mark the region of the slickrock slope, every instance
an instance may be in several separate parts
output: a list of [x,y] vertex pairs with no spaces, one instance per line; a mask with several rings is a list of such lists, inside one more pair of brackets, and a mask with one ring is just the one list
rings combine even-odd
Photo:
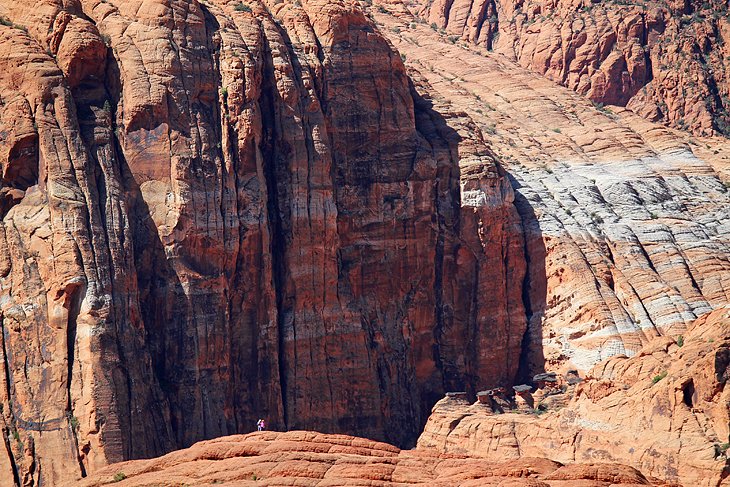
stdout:
[[434,91],[450,101],[455,109],[464,111],[479,124],[487,140],[510,173],[525,234],[529,273],[526,282],[525,305],[530,323],[523,356],[524,377],[547,370],[589,369],[598,361],[617,354],[632,355],[656,335],[680,336],[697,317],[730,303],[730,198],[727,173],[730,145],[725,138],[698,138],[652,123],[621,107],[599,110],[582,97],[523,68],[506,57],[478,47],[453,44],[416,21],[405,5],[389,1],[386,7],[376,3],[370,12],[410,65],[426,78]]
[[389,445],[343,435],[326,435],[308,432],[270,433],[266,432],[240,436],[232,436],[199,443],[188,449],[175,452],[154,460],[140,460],[113,465],[78,483],[67,484],[82,487],[95,487],[112,483],[120,487],[145,486],[214,485],[235,486],[299,486],[303,487],[350,486],[390,487],[416,485],[439,487],[496,486],[503,487],[551,487],[576,486],[591,487],[659,485],[646,479],[641,473],[627,466],[579,464],[563,466],[559,463],[537,458],[492,462],[453,455],[442,455],[426,450],[401,451]]
[[[260,2],[165,0],[40,0],[30,8],[25,0],[0,0],[0,162],[2,166],[2,223],[0,227],[0,406],[0,477],[25,485],[52,485],[93,472],[111,462],[159,455],[202,439],[250,431],[260,415],[273,427],[345,432],[412,445],[433,404],[447,389],[478,388],[514,380],[526,322],[521,296],[525,267],[520,221],[511,187],[473,123],[407,76],[401,59],[360,10],[344,1]],[[460,184],[472,194],[462,209]]]
[[445,398],[436,405],[418,444],[419,448],[432,448],[438,451],[482,457],[491,461],[524,457],[542,457],[561,462],[603,462],[628,464],[647,474],[665,481],[694,487],[726,485],[730,476],[730,460],[728,456],[730,386],[730,311],[725,309],[713,312],[697,320],[679,342],[663,337],[655,339],[633,358],[615,357],[601,363],[589,372],[585,381],[577,385],[573,396],[564,408],[557,407],[559,395],[548,396],[556,407],[549,406],[544,414],[493,414],[483,405]]
[[672,126],[691,130],[696,134],[729,133],[730,81],[727,64],[730,35],[730,20],[727,1],[721,0],[620,1],[600,0],[519,0],[426,0],[413,2],[412,11],[445,36],[485,47],[506,55],[520,64],[584,95],[597,103],[627,106],[648,119],[670,122]]

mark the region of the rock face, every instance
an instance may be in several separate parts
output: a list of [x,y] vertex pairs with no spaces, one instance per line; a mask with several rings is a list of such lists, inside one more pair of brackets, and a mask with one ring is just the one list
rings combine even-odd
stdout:
[[730,303],[730,241],[727,237],[730,206],[726,168],[730,146],[725,138],[698,138],[647,121],[623,108],[599,109],[577,94],[537,75],[501,55],[476,46],[454,44],[436,34],[428,25],[419,24],[404,4],[389,2],[369,11],[409,64],[427,79],[434,92],[448,99],[455,110],[463,110],[476,122],[510,175],[525,237],[528,268],[524,298],[530,328],[523,347],[523,381],[545,370],[564,372],[575,368],[586,373],[596,362],[618,354],[634,355],[657,335],[679,337],[696,318]]
[[[476,389],[515,379],[526,321],[521,297],[525,268],[520,222],[509,183],[471,120],[426,93],[427,82],[409,79],[401,59],[361,11],[348,3],[319,0],[292,2],[42,0],[32,10],[22,1],[0,0],[0,150],[2,169],[2,223],[0,227],[1,419],[5,449],[0,457],[0,477],[25,485],[49,485],[91,473],[111,462],[159,455],[205,438],[250,431],[261,415],[274,429],[298,428],[358,434],[403,445],[413,444],[432,404],[448,389]],[[461,205],[462,186],[469,200]]]
[[520,64],[584,95],[597,103],[626,106],[650,120],[668,122],[675,127],[688,129],[697,134],[728,133],[730,92],[727,64],[730,25],[727,2],[720,0],[695,0],[660,2],[607,2],[584,0],[543,1],[483,0],[436,0],[417,2],[413,11],[422,19],[454,40],[459,39],[505,54]]
[[663,481],[690,486],[724,486],[730,473],[730,461],[727,457],[730,391],[727,386],[730,369],[730,311],[718,310],[699,319],[678,342],[666,337],[657,338],[633,358],[615,357],[601,363],[590,371],[585,381],[577,385],[569,401],[562,409],[556,401],[543,400],[547,411],[543,414],[494,414],[484,404],[444,399],[437,404],[418,443],[419,448],[435,449],[440,452],[479,456],[489,461],[536,456],[562,462],[594,462],[627,464]]
[[308,432],[272,433],[266,432],[240,436],[232,436],[199,443],[188,449],[172,453],[158,459],[133,461],[107,467],[89,478],[69,485],[91,487],[105,485],[117,479],[120,486],[164,486],[208,484],[246,486],[373,486],[388,487],[415,485],[442,487],[452,486],[547,487],[578,486],[603,487],[625,485],[661,485],[650,481],[635,469],[622,465],[562,464],[538,458],[493,462],[453,455],[442,455],[426,450],[401,451],[389,445],[342,435],[326,435]]
[[[413,444],[433,404],[449,389],[473,393],[496,386],[509,387],[546,370],[588,369],[613,355],[635,355],[656,336],[679,337],[696,318],[726,305],[730,297],[730,200],[726,189],[730,142],[716,138],[699,138],[655,124],[626,109],[604,110],[520,65],[530,56],[509,58],[486,50],[483,43],[459,44],[423,25],[401,1],[299,0],[40,0],[31,10],[24,0],[0,0],[0,326],[1,477],[25,486],[50,485],[92,474],[112,462],[161,455],[204,439],[250,431],[260,416],[273,428],[347,432],[404,446]],[[600,92],[635,100],[639,81]],[[433,2],[445,20],[467,5]],[[716,429],[711,441],[727,442],[729,432]],[[716,120],[698,125],[696,133],[709,133]],[[497,5],[483,4],[483,11],[500,13]],[[592,70],[584,83],[600,85]]]

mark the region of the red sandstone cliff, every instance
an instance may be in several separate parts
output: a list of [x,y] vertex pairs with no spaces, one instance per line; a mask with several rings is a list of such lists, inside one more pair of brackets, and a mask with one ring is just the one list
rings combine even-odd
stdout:
[[541,0],[436,0],[416,2],[413,11],[454,43],[457,39],[483,46],[514,59],[520,64],[584,95],[597,103],[626,106],[650,120],[668,122],[675,127],[688,129],[696,134],[729,133],[730,80],[727,72],[728,42],[730,35],[730,21],[727,1],[688,0],[625,2],[578,0],[545,1]]
[[[605,357],[636,354],[657,336],[679,337],[701,315],[726,305],[730,296],[728,165],[730,143],[716,137],[699,138],[645,121],[643,109],[662,99],[673,109],[660,115],[678,125],[681,115],[698,135],[721,127],[723,82],[688,101],[671,90],[673,71],[653,85],[639,76],[615,77],[615,57],[589,55],[576,62],[551,61],[545,71],[525,47],[517,56],[499,48],[511,38],[541,45],[530,26],[543,22],[533,5],[510,34],[491,26],[492,41],[464,43],[421,22],[412,12],[451,19],[458,1],[441,14],[395,0],[349,1],[42,0],[31,9],[19,0],[0,0],[0,163],[2,167],[0,253],[0,363],[1,476],[28,485],[52,485],[98,471],[111,462],[163,454],[202,439],[248,431],[260,415],[273,427],[351,433],[404,445],[413,443],[433,404],[448,390],[476,390],[511,383],[542,369],[590,368]],[[636,110],[601,109],[534,71],[601,101],[623,103]],[[590,11],[609,24],[632,9],[596,4]],[[688,35],[702,26],[684,24],[670,14],[664,22]],[[550,4],[567,19],[588,14],[579,8]],[[606,25],[586,43],[586,49],[612,38]],[[708,53],[722,67],[722,49],[711,39]],[[575,69],[581,83],[561,79]],[[425,464],[430,476],[440,476],[430,459]],[[713,439],[728,441],[727,431],[716,430]],[[640,41],[661,59],[665,51]]]
[[[29,485],[48,484],[90,473],[111,462],[161,454],[205,438],[248,431],[260,415],[273,427],[345,431],[406,445],[414,441],[430,407],[448,389],[471,389],[514,380],[526,321],[520,293],[525,270],[522,239],[511,187],[470,119],[450,110],[446,101],[428,97],[425,83],[412,83],[399,57],[360,10],[346,2],[122,1],[42,1],[30,10],[25,2],[2,0],[0,8],[0,148],[3,176],[3,208],[0,232],[2,340],[0,404],[5,447],[0,460],[1,477]],[[461,209],[460,184],[479,196]]]
[[415,18],[404,3],[393,0],[376,3],[369,11],[384,33],[403,54],[407,65],[416,69],[429,81],[432,91],[448,99],[455,109],[463,110],[481,128],[485,138],[509,174],[526,241],[528,272],[523,296],[530,327],[523,346],[523,378],[545,370],[565,371],[574,368],[587,372],[595,363],[618,354],[634,355],[657,335],[679,337],[696,318],[728,304],[730,295],[730,241],[727,236],[730,206],[727,171],[730,145],[725,137],[699,137],[647,121],[630,110],[617,107],[599,109],[578,94],[526,69],[505,56],[471,44],[451,42]]

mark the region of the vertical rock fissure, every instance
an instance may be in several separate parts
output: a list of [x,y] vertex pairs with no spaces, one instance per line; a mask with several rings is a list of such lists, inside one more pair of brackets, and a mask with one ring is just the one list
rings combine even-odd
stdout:
[[[476,372],[478,365],[477,355],[478,353],[477,338],[478,331],[477,327],[479,308],[479,293],[478,293],[480,282],[480,259],[474,254],[474,261],[473,270],[474,282],[471,288],[470,306],[468,318],[467,329],[468,338],[467,343],[467,350],[465,368],[465,373],[472,384],[472,389],[475,389],[474,378],[478,375]],[[474,390],[475,393],[479,391]]]
[[74,452],[79,466],[81,476],[86,477],[87,473],[82,460],[78,453],[79,451],[79,444],[77,432],[78,423],[73,411],[72,388],[73,369],[75,360],[75,351],[77,331],[77,320],[80,310],[80,296],[81,294],[79,285],[75,285],[70,288],[65,289],[68,309],[67,332],[67,401],[66,410],[69,421],[69,425],[75,448]]
[[526,328],[521,340],[520,354],[518,366],[517,377],[517,382],[528,382],[531,378],[533,373],[543,371],[531,370],[530,358],[530,351],[532,344],[531,336],[533,331],[533,317],[535,312],[530,294],[531,288],[531,277],[534,264],[529,248],[530,234],[527,220],[528,216],[523,208],[517,203],[518,195],[517,188],[515,188],[516,180],[510,177],[515,193],[515,207],[520,218],[520,226],[522,230],[523,240],[523,252],[525,260],[525,275],[523,280],[521,296],[526,320]]
[[[221,163],[220,193],[224,196],[226,192],[226,179],[232,173],[233,187],[237,196],[241,190],[238,172],[240,164],[238,151],[231,149],[237,147],[237,134],[229,122],[224,122],[224,117],[229,117],[227,90],[224,90],[221,62],[221,51],[223,47],[223,40],[220,34],[220,25],[216,17],[206,6],[201,4],[201,9],[204,15],[205,21],[207,48],[211,54],[212,70],[216,92],[220,95],[219,103],[213,103],[215,126],[217,133]],[[227,335],[233,338],[234,314],[234,299],[229,290],[241,288],[241,259],[240,244],[245,238],[245,225],[238,225],[237,234],[239,245],[235,250],[232,269],[226,271],[228,278],[228,287],[225,291],[225,302],[227,306]],[[239,379],[236,373],[234,346],[231,339],[227,345],[229,378],[229,385],[231,406],[233,410],[232,419],[234,431],[240,432],[242,427],[239,417],[239,412],[244,408],[239,399],[240,395],[234,394],[231,390]],[[228,231],[226,227],[228,220],[225,215],[229,211],[237,216],[240,222],[241,217],[238,199],[234,199],[231,208],[226,208],[225,199],[222,195],[219,208],[224,234]],[[256,382],[249,380],[249,386],[253,391]],[[252,353],[257,354],[257,347],[252,347]],[[230,161],[230,172],[228,168],[226,161]],[[224,148],[223,143],[224,136],[227,141]],[[258,363],[257,358],[253,363]]]
[[443,218],[440,212],[438,191],[439,185],[438,179],[434,185],[433,195],[435,206],[435,213],[437,232],[435,249],[434,276],[434,309],[435,315],[434,338],[434,351],[433,356],[437,369],[442,371],[442,379],[444,388],[447,388],[448,378],[445,370],[441,353],[441,342],[444,331],[443,308],[443,265],[444,249]]
[[[6,392],[9,403],[11,396],[11,387],[10,368],[5,340],[5,328],[3,323],[4,317],[0,314],[0,342],[2,346],[4,379],[5,378]],[[14,485],[20,487],[20,478],[18,468],[12,450],[9,437],[10,435],[10,431],[7,427],[2,429],[2,432],[4,443],[13,474]]]
[[273,287],[276,303],[276,315],[278,331],[278,359],[283,421],[286,430],[289,424],[287,394],[287,386],[288,382],[285,346],[285,321],[284,304],[285,258],[286,246],[279,207],[278,186],[276,170],[277,158],[275,143],[277,137],[275,95],[276,86],[273,73],[274,68],[270,45],[264,36],[263,49],[265,60],[263,68],[261,92],[261,103],[262,137],[261,150],[263,170],[267,191],[267,208],[270,239],[270,252],[272,263],[272,271]]
[[13,485],[19,487],[21,485],[20,481],[20,477],[17,465],[13,454],[12,449],[9,438],[10,432],[8,428],[4,428],[2,432],[3,436],[3,440],[6,451],[11,467],[13,474]]

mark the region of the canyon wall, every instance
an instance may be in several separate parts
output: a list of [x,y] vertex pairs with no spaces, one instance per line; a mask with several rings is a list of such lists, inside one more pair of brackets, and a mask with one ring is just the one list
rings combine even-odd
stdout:
[[687,129],[699,135],[728,134],[730,91],[727,63],[730,22],[727,1],[683,0],[637,2],[629,1],[573,0],[436,0],[415,2],[412,11],[453,43],[459,40],[488,48],[515,60],[520,64],[584,95],[598,104],[627,106],[649,120],[666,122],[675,127]]
[[543,370],[588,372],[596,363],[615,355],[634,355],[657,335],[680,337],[696,318],[730,303],[730,193],[727,173],[730,145],[724,137],[699,137],[647,121],[629,109],[597,107],[583,97],[521,66],[515,61],[478,45],[451,42],[420,21],[404,3],[383,0],[368,11],[411,66],[427,78],[432,90],[473,119],[508,173],[515,192],[515,200],[522,222],[528,268],[524,298],[529,327],[523,349],[521,379],[528,380]]
[[452,111],[445,100],[429,97],[425,80],[410,80],[402,61],[361,10],[347,3],[314,0],[302,2],[43,0],[30,10],[25,2],[1,0],[0,11],[0,150],[3,174],[0,267],[2,448],[0,475],[24,485],[51,485],[92,472],[111,462],[163,454],[205,438],[250,431],[260,416],[273,428],[348,432],[403,445],[413,444],[432,405],[447,389],[475,389],[515,380],[526,322],[521,300],[525,269],[520,221],[511,186],[470,118]]
[[[414,443],[433,405],[448,391],[506,386],[545,370],[590,370],[597,362],[617,355],[634,356],[658,336],[677,341],[700,316],[726,306],[730,298],[728,140],[698,135],[721,132],[722,104],[700,108],[646,78],[616,76],[608,58],[588,54],[581,63],[550,61],[553,71],[540,68],[528,48],[514,51],[510,38],[529,40],[542,12],[524,5],[511,35],[495,24],[489,42],[463,36],[451,14],[471,12],[457,3],[405,4],[399,0],[352,1],[40,0],[32,10],[19,0],[0,0],[0,311],[2,328],[0,354],[0,475],[22,485],[54,485],[98,471],[111,462],[161,455],[203,439],[250,431],[260,416],[273,428],[345,432],[408,447]],[[552,5],[566,16],[604,13],[612,27],[632,7]],[[685,123],[696,135],[645,120],[670,120],[691,112]],[[644,108],[664,98],[676,115],[646,115]],[[625,46],[603,28],[588,44]],[[665,28],[702,29],[664,13]],[[716,70],[716,91],[690,91],[705,102],[724,89]],[[594,105],[574,90],[601,102],[626,104],[629,109]],[[490,19],[509,7],[500,3],[485,6]],[[710,57],[722,65],[722,49],[710,43]],[[577,82],[557,78],[578,69]],[[715,430],[716,441],[729,440],[727,431]],[[601,79],[627,83],[601,88]]]

